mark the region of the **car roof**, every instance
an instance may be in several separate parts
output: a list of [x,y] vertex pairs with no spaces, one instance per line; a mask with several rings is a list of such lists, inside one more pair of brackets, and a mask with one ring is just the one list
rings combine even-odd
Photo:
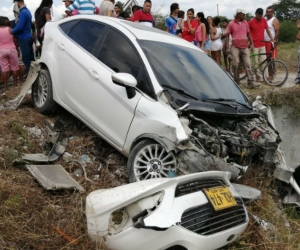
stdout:
[[197,47],[181,38],[156,28],[149,27],[136,23],[122,19],[120,19],[113,17],[109,17],[97,15],[79,15],[61,20],[62,22],[67,21],[72,19],[76,19],[80,18],[104,22],[117,28],[121,26],[126,29],[139,40],[143,40],[163,42],[182,46],[187,47],[194,49],[201,50]]

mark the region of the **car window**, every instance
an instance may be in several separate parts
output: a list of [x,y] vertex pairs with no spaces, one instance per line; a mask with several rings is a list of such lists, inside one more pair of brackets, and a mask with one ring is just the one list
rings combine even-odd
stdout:
[[64,33],[68,34],[68,31],[79,21],[77,20],[72,20],[74,21],[65,22],[60,25],[60,27],[63,31]]
[[245,96],[232,80],[212,59],[195,47],[193,48],[160,42],[143,40],[138,41],[144,52],[148,60],[159,83],[173,88],[182,90],[187,93],[201,100],[212,99],[234,99],[239,102],[244,104],[248,104],[248,101]]
[[144,69],[142,73],[138,79],[138,81],[137,88],[151,97],[156,100],[157,98],[155,94],[154,90],[149,77],[145,68]]
[[86,50],[92,54],[97,54],[99,47],[99,41],[103,39],[105,31],[105,25],[98,22],[89,21],[85,20],[81,20],[69,33],[69,37],[77,43]]
[[102,46],[98,59],[100,60],[116,72],[130,73],[137,79],[142,68],[142,63],[140,59],[130,43],[129,43],[127,39],[116,31],[111,28]]
[[98,58],[101,61],[109,67],[116,72],[124,73],[128,73],[132,75],[137,79],[138,83],[137,87],[142,91],[153,98],[154,94],[153,87],[145,70],[144,69],[142,75],[140,71],[144,68],[143,63],[137,52],[134,48],[130,41],[118,32],[112,29],[111,28],[103,44],[100,52]]

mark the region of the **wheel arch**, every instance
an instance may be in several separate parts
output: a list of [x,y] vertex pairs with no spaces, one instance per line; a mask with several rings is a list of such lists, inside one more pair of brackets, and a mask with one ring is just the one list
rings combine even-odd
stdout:
[[168,139],[164,137],[161,137],[157,135],[153,134],[145,134],[141,135],[134,140],[130,148],[129,154],[138,143],[143,140],[153,140],[153,141],[158,143],[162,145],[167,151],[167,152],[176,150],[175,149],[175,143]]

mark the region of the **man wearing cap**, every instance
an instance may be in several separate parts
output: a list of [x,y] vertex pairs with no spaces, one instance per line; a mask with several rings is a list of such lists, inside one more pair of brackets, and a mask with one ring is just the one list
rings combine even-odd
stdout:
[[[238,85],[239,83],[239,77],[238,66],[241,58],[246,69],[248,84],[248,88],[255,88],[260,86],[260,84],[255,83],[253,78],[251,66],[250,53],[248,47],[248,40],[250,41],[251,49],[253,48],[253,43],[248,24],[246,20],[244,19],[247,12],[239,7],[236,11],[236,16],[234,20],[229,23],[226,34],[226,48],[228,52],[232,54],[232,63],[234,71],[234,79]],[[229,38],[230,34],[232,38],[232,45],[229,49]]]
[[[267,21],[263,17],[263,10],[262,8],[258,8],[255,13],[255,17],[248,22],[252,39],[253,39],[254,47],[253,52],[256,54],[260,54],[264,53],[264,55],[255,56],[255,62],[256,64],[260,63],[266,59],[266,55],[265,54],[266,52],[264,38],[264,32],[266,31],[272,42],[276,42],[273,40],[273,36],[270,31],[268,27]],[[255,72],[256,76],[256,80],[260,80],[260,76],[258,71]]]
[[66,8],[66,11],[65,11],[68,16],[72,16],[72,12],[75,10],[79,10],[78,11],[79,16],[80,14],[89,15],[93,15],[95,10],[95,2],[92,0],[74,0],[73,3]]
[[22,54],[22,60],[25,66],[25,75],[27,75],[29,71],[30,67],[31,61],[34,61],[33,42],[33,37],[31,32],[32,24],[32,16],[30,12],[27,8],[24,2],[24,0],[16,0],[13,2],[17,2],[19,8],[19,12],[18,21],[14,29],[12,29],[11,33],[16,37]]

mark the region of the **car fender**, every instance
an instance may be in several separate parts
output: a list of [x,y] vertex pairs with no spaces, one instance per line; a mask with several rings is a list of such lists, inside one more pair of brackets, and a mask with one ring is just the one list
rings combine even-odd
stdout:
[[134,148],[131,146],[138,141],[138,139],[150,137],[149,138],[155,140],[165,146],[166,146],[166,149],[170,150],[174,149],[174,145],[180,144],[182,142],[189,140],[189,136],[185,129],[184,125],[179,118],[177,112],[174,110],[167,104],[160,100],[156,101],[153,101],[143,96],[140,100],[136,109],[134,118],[129,129],[127,137],[124,146],[124,151],[125,155],[129,155],[131,149]]

